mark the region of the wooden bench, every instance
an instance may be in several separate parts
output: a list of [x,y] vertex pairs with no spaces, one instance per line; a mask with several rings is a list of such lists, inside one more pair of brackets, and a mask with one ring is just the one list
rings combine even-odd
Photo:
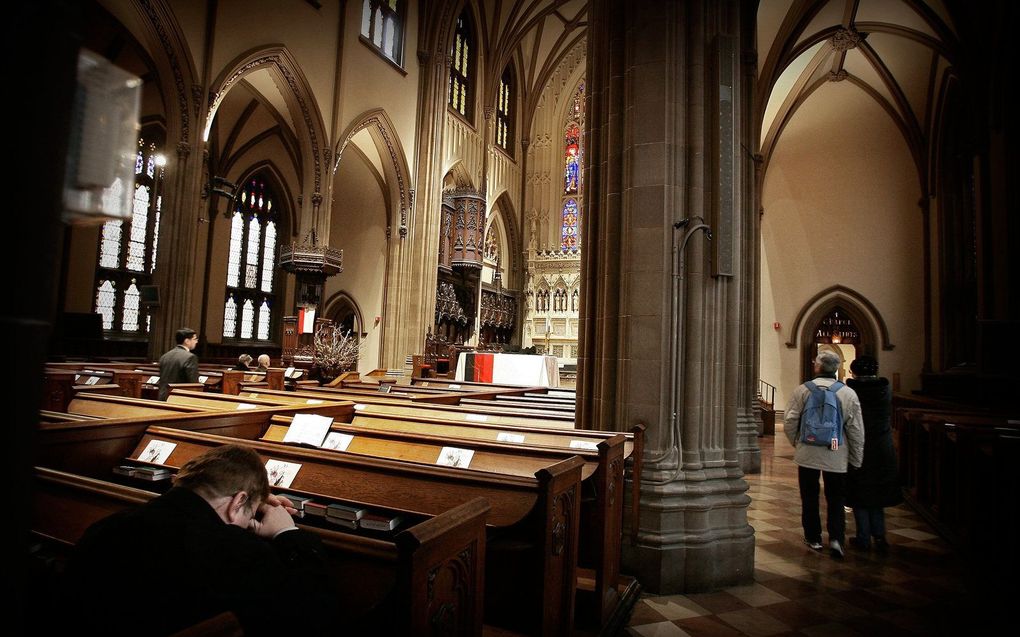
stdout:
[[[350,424],[334,423],[331,429],[354,437],[345,452],[429,463],[434,462],[442,448],[448,446],[472,449],[474,453],[470,469],[485,471],[497,471],[517,475],[533,474],[536,466],[577,455],[585,459],[587,468],[582,474],[582,480],[589,485],[582,500],[579,548],[578,603],[590,615],[583,618],[599,625],[605,624],[620,602],[620,568],[623,515],[624,460],[643,445],[643,427],[638,427],[629,440],[622,434],[613,435],[597,432],[499,427],[483,424],[454,423],[411,416],[395,417],[356,411]],[[275,417],[263,440],[283,442],[291,419]],[[639,493],[640,479],[635,479],[635,493]]]
[[[482,635],[482,588],[485,552],[485,516],[489,505],[480,497],[432,517],[428,517],[389,538],[360,535],[299,523],[301,527],[318,535],[324,544],[338,594],[337,606],[343,609],[335,621],[351,634],[366,629],[404,635],[426,635],[441,627],[443,634],[474,636]],[[91,524],[120,510],[149,501],[156,493],[49,469],[36,468],[31,517],[31,531],[64,557]],[[309,609],[313,612],[327,612],[331,609]]]
[[[435,515],[478,497],[484,497],[490,502],[490,546],[486,579],[486,621],[509,629],[544,635],[568,635],[572,634],[580,501],[580,480],[585,461],[575,456],[540,469],[530,477],[422,464],[254,441],[245,443],[266,457],[302,465],[289,489],[300,493],[343,500],[421,515]],[[210,448],[237,440],[209,434],[155,426],[149,427],[129,456],[136,457],[153,439],[176,444],[165,465],[173,469]]]
[[68,406],[67,413],[108,418],[125,418],[147,416],[158,416],[175,413],[190,413],[202,410],[200,408],[183,405],[171,405],[161,401],[131,398],[91,393],[83,393],[75,396]]

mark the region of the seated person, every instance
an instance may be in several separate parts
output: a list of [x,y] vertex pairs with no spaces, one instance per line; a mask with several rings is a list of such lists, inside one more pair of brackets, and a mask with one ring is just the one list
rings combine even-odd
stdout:
[[[90,526],[76,547],[68,564],[67,595],[74,612],[67,613],[76,633],[114,635],[167,635],[228,611],[236,616],[246,635],[325,634],[330,610],[336,606],[336,596],[326,569],[323,550],[318,537],[294,526],[287,499],[270,494],[264,462],[254,450],[238,445],[223,445],[191,460],[180,469],[172,489],[138,508],[119,512]],[[293,617],[294,609],[312,610]]]
[[260,371],[266,371],[269,369],[271,362],[269,355],[263,354],[258,357],[257,361],[258,365],[257,369]]
[[238,358],[238,363],[231,369],[235,370],[248,371],[251,369],[252,357],[247,354],[241,354]]

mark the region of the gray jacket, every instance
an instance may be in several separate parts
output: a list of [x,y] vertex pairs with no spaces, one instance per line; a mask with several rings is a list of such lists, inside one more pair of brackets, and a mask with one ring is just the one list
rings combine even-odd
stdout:
[[160,373],[158,399],[165,401],[170,393],[170,384],[181,383],[194,383],[199,381],[198,357],[183,345],[178,345],[160,357],[159,363]]
[[[848,464],[855,467],[860,467],[863,459],[864,441],[864,430],[860,404],[857,394],[850,388],[846,386],[837,391],[836,395],[840,402],[843,414],[844,443],[835,451],[827,447],[804,444],[800,442],[800,415],[811,391],[803,384],[795,389],[785,412],[784,423],[785,432],[790,442],[795,448],[794,461],[798,466],[836,473],[846,473]],[[836,381],[832,378],[818,377],[812,381],[820,387],[828,387]]]

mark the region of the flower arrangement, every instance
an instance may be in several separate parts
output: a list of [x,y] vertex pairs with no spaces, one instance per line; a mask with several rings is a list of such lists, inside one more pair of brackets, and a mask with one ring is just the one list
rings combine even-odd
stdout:
[[345,331],[340,327],[334,324],[321,326],[314,336],[314,347],[316,362],[323,378],[334,378],[341,373],[354,369],[360,356],[360,342],[349,330]]

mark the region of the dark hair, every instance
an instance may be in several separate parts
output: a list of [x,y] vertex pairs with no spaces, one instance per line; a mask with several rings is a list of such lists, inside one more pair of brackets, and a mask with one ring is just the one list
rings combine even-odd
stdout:
[[178,345],[184,343],[184,341],[196,335],[197,333],[196,331],[186,327],[182,327],[176,331],[175,336],[175,340]]
[[186,462],[179,471],[174,482],[175,486],[186,488],[206,497],[216,497],[231,496],[240,491],[247,492],[251,504],[256,507],[264,501],[269,493],[268,479],[263,460],[254,450],[240,445],[230,444],[214,448]]
[[856,375],[867,376],[873,376],[877,375],[879,367],[878,362],[873,356],[863,355],[857,357],[850,365],[851,372]]

